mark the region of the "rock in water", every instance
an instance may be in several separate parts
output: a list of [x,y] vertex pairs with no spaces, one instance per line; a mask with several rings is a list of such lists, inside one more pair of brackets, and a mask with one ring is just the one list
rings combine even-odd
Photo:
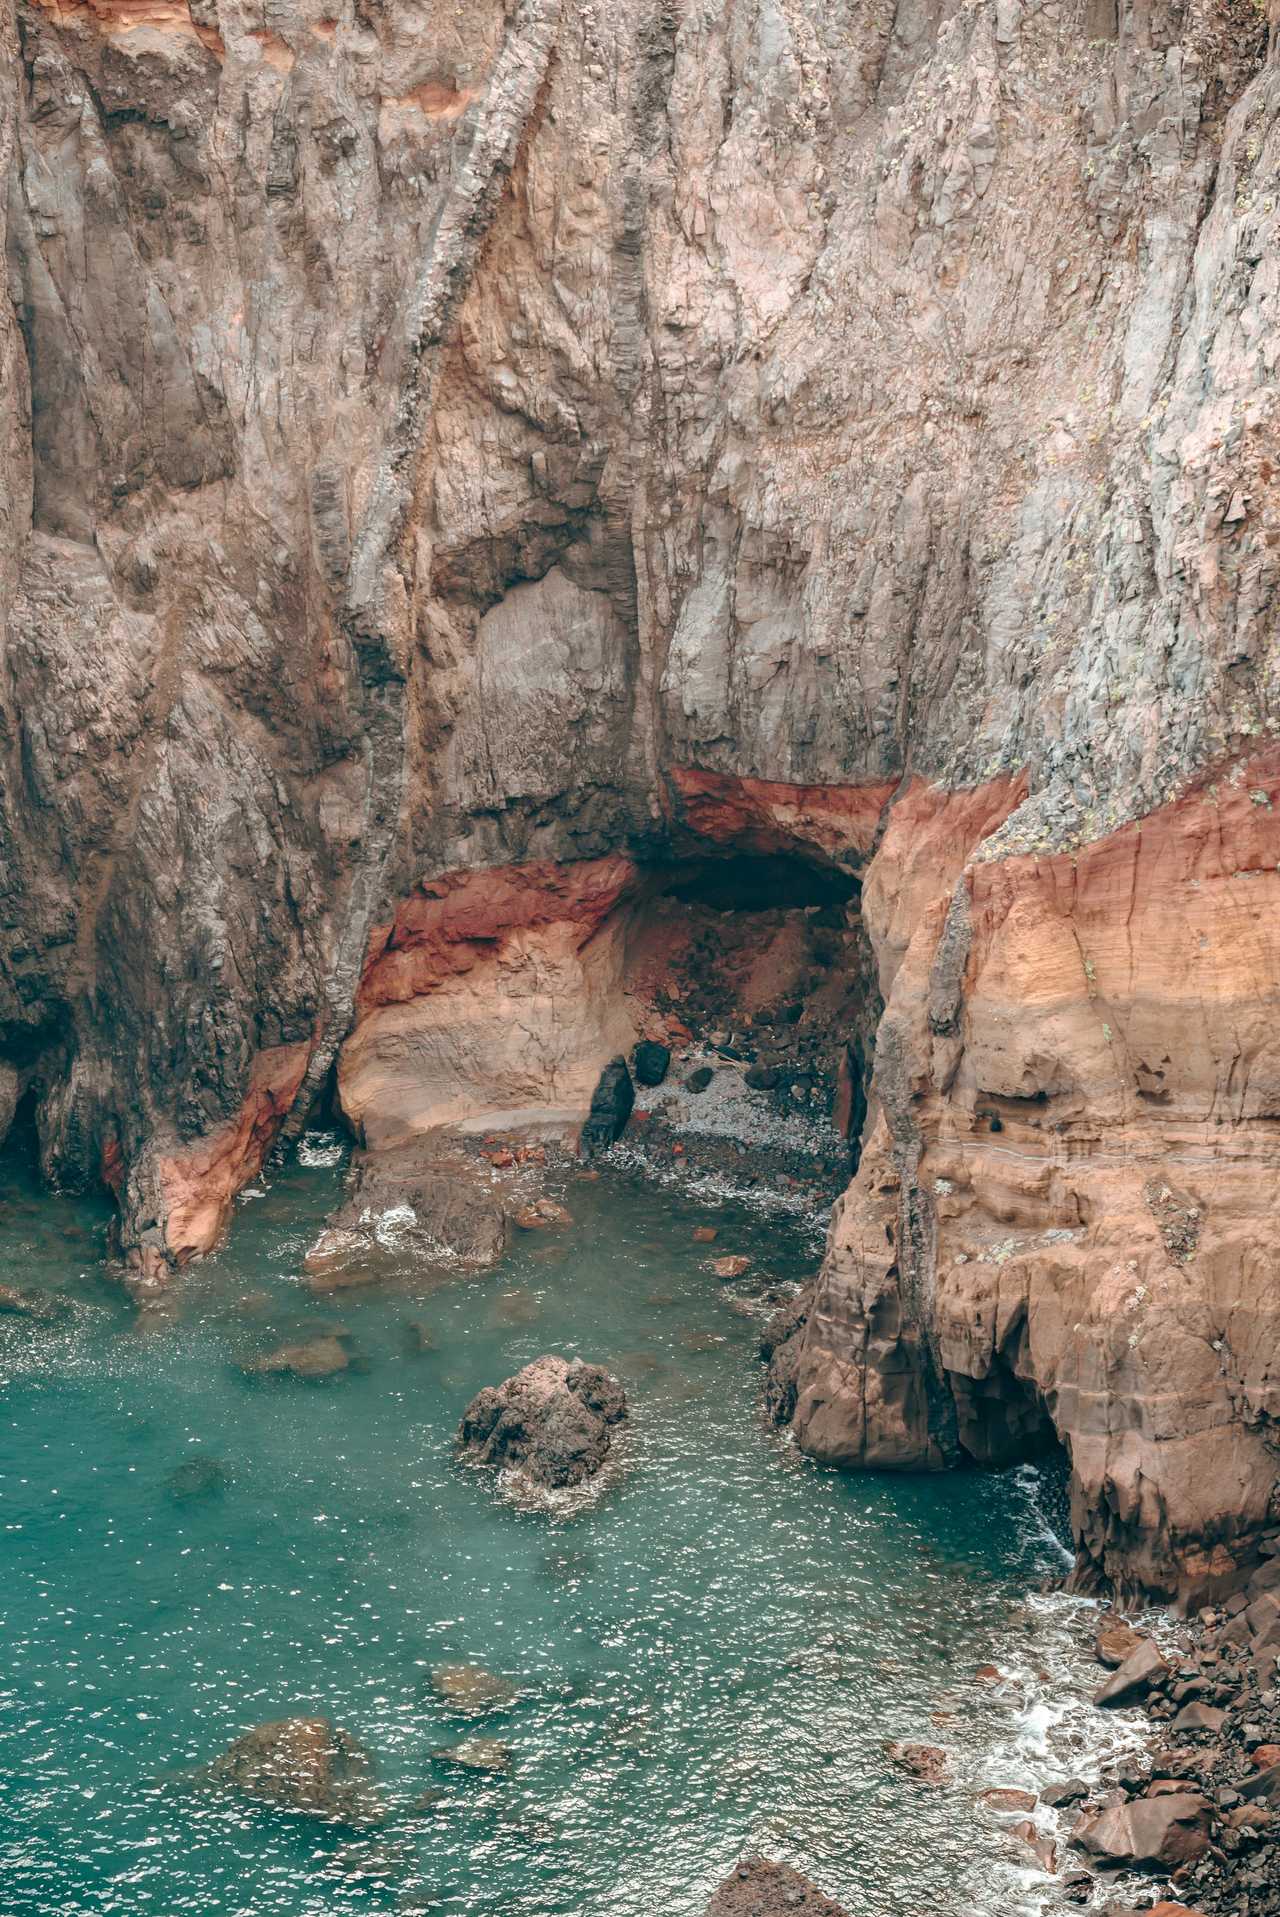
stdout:
[[457,1715],[470,1718],[484,1717],[509,1709],[518,1694],[515,1684],[476,1665],[448,1665],[436,1668],[432,1673],[432,1686],[442,1704]]
[[166,1486],[168,1494],[175,1502],[185,1503],[202,1498],[216,1496],[226,1489],[231,1480],[228,1468],[217,1459],[198,1456],[184,1460],[169,1476]]
[[803,1874],[789,1866],[758,1856],[743,1859],[716,1891],[707,1908],[706,1917],[791,1917],[797,1910],[809,1917],[849,1917],[845,1910],[822,1892]]
[[657,1041],[645,1040],[637,1044],[633,1056],[633,1066],[636,1082],[645,1087],[654,1087],[660,1085],[666,1077],[670,1065],[671,1053],[667,1046]]
[[634,1088],[625,1058],[617,1056],[605,1067],[592,1098],[589,1114],[582,1127],[581,1142],[584,1153],[606,1148],[621,1135],[630,1117],[635,1101]]
[[246,1360],[240,1368],[249,1376],[289,1376],[311,1381],[321,1380],[342,1373],[348,1369],[351,1360],[341,1341],[334,1335],[322,1335],[302,1342],[282,1345],[258,1357]]
[[897,1767],[923,1782],[936,1786],[946,1783],[950,1777],[950,1764],[946,1753],[942,1748],[920,1743],[897,1742],[886,1745],[887,1754]]
[[612,1430],[628,1416],[624,1387],[602,1367],[549,1355],[540,1357],[497,1388],[487,1387],[476,1395],[466,1409],[457,1434],[458,1454],[466,1460],[510,1471],[531,1485],[551,1489],[575,1486],[597,1474],[610,1452]]
[[51,1294],[22,1289],[5,1284],[0,1286],[0,1315],[22,1317],[33,1321],[50,1322],[66,1314],[69,1308],[66,1300]]
[[454,1746],[436,1748],[432,1754],[434,1761],[446,1767],[463,1769],[470,1772],[501,1775],[511,1769],[511,1752],[508,1746],[496,1740],[483,1738],[465,1740]]
[[364,1829],[383,1820],[385,1808],[375,1788],[373,1760],[353,1736],[321,1717],[296,1717],[263,1723],[238,1738],[227,1751],[199,1773],[199,1782],[231,1790],[255,1804]]

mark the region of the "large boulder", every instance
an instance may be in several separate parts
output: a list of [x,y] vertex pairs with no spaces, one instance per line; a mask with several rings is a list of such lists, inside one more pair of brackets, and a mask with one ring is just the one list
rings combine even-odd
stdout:
[[1094,1703],[1102,1707],[1121,1707],[1137,1703],[1166,1680],[1172,1668],[1152,1639],[1143,1639],[1118,1667],[1095,1695]]
[[530,1485],[554,1490],[579,1484],[597,1474],[611,1451],[613,1429],[627,1417],[626,1397],[620,1382],[600,1366],[548,1355],[538,1358],[497,1388],[488,1387],[477,1393],[465,1411],[457,1435],[457,1451],[464,1460],[508,1471]]
[[1200,1857],[1209,1844],[1209,1802],[1195,1791],[1177,1791],[1084,1813],[1073,1830],[1073,1843],[1111,1867],[1147,1866],[1171,1869]]
[[605,1067],[592,1098],[589,1112],[581,1130],[581,1147],[586,1154],[611,1146],[621,1134],[631,1115],[635,1100],[634,1086],[625,1058],[618,1055]]
[[364,1829],[381,1821],[386,1812],[375,1787],[373,1760],[355,1738],[322,1717],[295,1717],[263,1723],[246,1732],[199,1774],[202,1782],[232,1791],[254,1804]]
[[823,1893],[803,1874],[791,1867],[759,1856],[752,1856],[743,1859],[715,1892],[707,1908],[706,1917],[791,1917],[796,1910],[810,1917],[848,1917],[844,1909]]
[[394,1148],[354,1154],[344,1203],[308,1251],[304,1262],[310,1290],[324,1293],[357,1288],[400,1278],[427,1265],[475,1270],[488,1269],[500,1259],[507,1245],[506,1209],[488,1163],[429,1138],[413,1138]]
[[633,1056],[633,1068],[636,1081],[644,1087],[656,1087],[663,1082],[669,1069],[671,1056],[670,1049],[659,1041],[642,1039],[635,1048]]

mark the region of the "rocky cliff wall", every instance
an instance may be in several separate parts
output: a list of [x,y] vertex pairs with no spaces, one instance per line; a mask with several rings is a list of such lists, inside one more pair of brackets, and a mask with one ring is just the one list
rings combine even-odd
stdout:
[[[1081,1550],[1100,1574],[1182,1586],[1236,1551],[1271,1493],[1266,1337],[1275,950],[1269,941],[1280,509],[1275,464],[1280,67],[1274,26],[1253,0],[668,0],[454,0],[425,12],[403,0],[2,1],[0,120],[9,298],[0,308],[0,831],[0,1053],[32,1105],[50,1175],[116,1186],[126,1251],[153,1276],[217,1240],[233,1193],[334,1067],[364,1128],[460,1117],[455,1032],[537,998],[544,1022],[516,1058],[490,1041],[478,1111],[573,1106],[621,1029],[608,923],[583,947],[576,909],[528,916],[529,874],[663,861],[690,835],[815,855],[862,878],[886,1014],[867,1149],[804,1331],[779,1360],[802,1440],[827,1455],[897,1463],[1016,1453],[1054,1428],[1072,1444]],[[473,872],[525,875],[481,885],[483,964],[371,996],[368,969],[435,886]]]

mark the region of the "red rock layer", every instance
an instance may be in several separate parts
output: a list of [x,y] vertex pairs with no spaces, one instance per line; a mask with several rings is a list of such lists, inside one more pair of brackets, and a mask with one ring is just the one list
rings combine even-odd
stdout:
[[357,999],[360,1010],[404,1001],[438,988],[447,978],[467,971],[518,933],[559,923],[572,927],[580,943],[590,938],[636,882],[636,867],[623,856],[613,857],[564,865],[542,862],[450,874],[423,882],[398,909],[393,924],[375,928]]
[[897,779],[854,785],[794,785],[715,773],[691,767],[675,767],[669,775],[677,797],[679,822],[696,834],[737,851],[765,855],[790,852],[806,846],[836,860],[867,852],[874,842],[885,807],[898,785]]
[[913,1466],[1026,1456],[1055,1432],[1070,1453],[1080,1580],[1191,1597],[1232,1579],[1271,1506],[1280,1387],[1274,1270],[1280,1237],[1271,1202],[1280,1154],[1280,755],[1272,750],[1144,819],[1070,853],[973,859],[976,843],[1019,789],[910,796],[893,814],[866,889],[868,920],[889,990],[878,1050],[874,1115],[858,1176],[838,1210],[807,1325],[778,1359],[774,1385],[804,1447],[836,1462]]
[[[302,1084],[311,1050],[308,1044],[275,1047],[258,1054],[252,1067],[248,1094],[237,1117],[187,1150],[162,1157],[156,1167],[157,1182],[165,1200],[165,1247],[172,1263],[180,1265],[215,1248],[225,1230],[235,1195],[260,1172],[267,1154]],[[151,1269],[146,1276],[163,1275]]]

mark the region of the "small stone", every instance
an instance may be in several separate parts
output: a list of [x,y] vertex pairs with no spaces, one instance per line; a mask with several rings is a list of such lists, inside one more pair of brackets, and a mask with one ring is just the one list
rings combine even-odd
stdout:
[[713,1243],[718,1234],[717,1228],[709,1226],[695,1226],[692,1235],[694,1243]]
[[1153,1641],[1144,1639],[1125,1660],[1095,1695],[1094,1704],[1106,1708],[1126,1706],[1147,1695],[1153,1686],[1163,1681],[1171,1668]]
[[1110,1668],[1117,1668],[1147,1640],[1125,1620],[1113,1617],[1103,1622],[1097,1632],[1094,1642],[1095,1654],[1100,1662]]
[[750,1268],[751,1261],[747,1256],[740,1254],[730,1254],[711,1260],[711,1269],[718,1278],[725,1281],[733,1280],[744,1276]]
[[520,1230],[534,1231],[554,1226],[572,1225],[572,1218],[567,1209],[548,1198],[542,1196],[526,1206],[519,1208],[512,1215],[513,1221]]
[[683,1081],[685,1089],[694,1094],[699,1094],[705,1091],[710,1085],[714,1076],[713,1069],[708,1066],[700,1066],[691,1071]]

